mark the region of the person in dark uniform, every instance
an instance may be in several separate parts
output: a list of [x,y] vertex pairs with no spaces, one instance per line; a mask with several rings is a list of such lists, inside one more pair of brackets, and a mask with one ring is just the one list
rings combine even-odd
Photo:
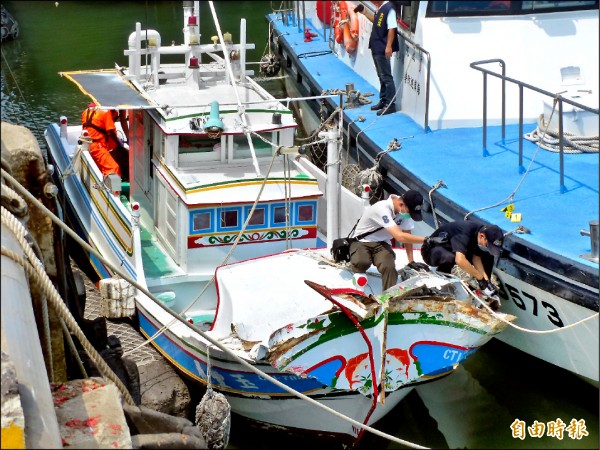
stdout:
[[504,235],[501,229],[495,225],[482,225],[464,220],[447,223],[441,226],[427,238],[421,248],[421,252],[423,259],[428,265],[436,267],[438,271],[450,273],[455,264],[473,277],[478,281],[479,287],[484,294],[490,296],[497,292],[497,288],[490,281],[494,258],[500,255],[502,248]]
[[371,1],[378,8],[374,16],[372,29],[369,41],[369,47],[371,50],[374,63],[380,83],[379,102],[371,107],[371,110],[376,110],[378,115],[390,114],[396,112],[395,104],[392,101],[395,95],[395,87],[391,67],[391,55],[399,50],[399,45],[397,35],[397,23],[396,12],[392,3],[388,1]]

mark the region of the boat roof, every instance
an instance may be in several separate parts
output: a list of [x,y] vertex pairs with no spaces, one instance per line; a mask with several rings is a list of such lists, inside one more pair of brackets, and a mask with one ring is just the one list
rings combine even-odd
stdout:
[[[222,74],[223,68],[217,63],[201,65],[202,74],[206,77],[206,81],[195,82],[190,71],[184,64],[161,65],[161,73],[168,78],[157,87],[150,87],[128,77],[128,69],[124,68],[64,72],[60,74],[74,83],[102,109],[143,109],[154,110],[153,116],[166,134],[201,134],[206,132],[194,128],[190,120],[195,117],[203,118],[210,115],[212,102],[217,101],[219,106],[218,114],[224,126],[223,134],[244,134],[244,124],[253,131],[259,133],[297,126],[292,112],[255,82],[248,78],[242,83],[236,83],[234,87],[225,77],[216,75],[210,77],[206,75],[212,72]],[[281,123],[273,123],[273,113],[281,113]],[[244,118],[241,117],[240,111],[244,111]]]
[[[253,167],[245,163],[227,165],[226,170],[220,165],[219,170],[212,171],[205,166],[200,173],[197,168],[183,169],[177,169],[160,164],[158,170],[168,183],[177,183],[171,187],[180,193],[182,199],[189,205],[205,204],[214,204],[216,198],[220,204],[228,204],[251,203],[255,201],[260,193],[260,202],[268,202],[283,201],[290,198],[300,199],[304,198],[308,199],[323,196],[316,180],[302,174],[297,174],[291,177],[285,172],[282,161],[275,161],[269,172],[270,161],[264,159],[258,163],[262,176],[256,176]],[[268,180],[264,182],[264,175],[269,174]]]

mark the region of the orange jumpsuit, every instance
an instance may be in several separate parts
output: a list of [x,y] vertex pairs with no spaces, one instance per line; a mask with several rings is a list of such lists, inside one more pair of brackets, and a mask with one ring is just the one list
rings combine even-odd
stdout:
[[82,120],[83,128],[87,130],[92,141],[90,148],[90,154],[98,166],[101,171],[103,176],[105,176],[111,173],[115,173],[121,176],[121,171],[119,166],[113,157],[110,152],[118,147],[118,143],[111,135],[110,131],[111,129],[116,137],[116,129],[112,115],[112,111],[94,110],[91,106],[82,112]]

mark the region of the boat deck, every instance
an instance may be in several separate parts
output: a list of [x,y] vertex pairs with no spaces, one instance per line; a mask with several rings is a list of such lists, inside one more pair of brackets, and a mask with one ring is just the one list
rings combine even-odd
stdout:
[[[400,184],[406,183],[402,174],[409,173],[431,188],[441,179],[447,187],[437,192],[467,212],[477,211],[475,215],[486,222],[495,223],[507,232],[522,225],[530,230],[530,234],[518,234],[519,238],[561,257],[567,258],[597,270],[598,265],[579,256],[591,251],[590,237],[580,235],[580,229],[588,230],[590,220],[597,220],[599,191],[598,154],[564,154],[564,188],[560,184],[560,154],[540,149],[533,143],[523,140],[523,167],[519,167],[519,152],[518,125],[506,125],[506,139],[502,139],[500,126],[487,126],[487,155],[482,148],[482,127],[437,130],[425,133],[422,124],[418,124],[402,112],[379,117],[368,105],[344,110],[347,120],[360,130],[359,145],[370,140],[384,150],[393,139],[401,141],[401,149],[392,151],[382,158],[380,165],[390,175],[399,179]],[[294,26],[287,26],[270,14],[270,20],[284,48],[291,49],[299,59],[292,64],[303,66],[313,95],[320,94],[314,89],[345,89],[346,83],[354,83],[354,88],[362,93],[373,93],[372,101],[377,103],[379,88],[370,84],[332,54],[328,43],[321,34],[310,42],[304,42],[304,34]],[[513,194],[514,212],[522,214],[522,222],[512,222],[501,209],[505,207]],[[537,123],[524,124],[524,133],[535,130]],[[365,122],[354,121],[361,115],[365,117]],[[307,27],[315,29],[307,19]],[[339,99],[332,99],[337,105]]]

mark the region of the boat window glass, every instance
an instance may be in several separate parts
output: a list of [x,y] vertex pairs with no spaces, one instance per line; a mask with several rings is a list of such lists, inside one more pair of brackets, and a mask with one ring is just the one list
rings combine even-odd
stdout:
[[530,14],[534,12],[550,12],[598,9],[598,1],[497,1],[432,1],[428,3],[426,17],[441,17],[476,16],[499,15],[517,15]]
[[286,223],[286,210],[285,206],[281,205],[283,206],[274,206],[273,209],[273,225],[281,225]]
[[[410,6],[406,5],[398,6],[396,8],[399,25],[399,29],[406,31],[410,30],[410,32],[414,33],[416,29],[417,14],[419,7],[419,1],[411,1]],[[400,11],[397,9],[400,8]]]
[[[258,227],[264,228],[267,224],[266,219],[267,221],[267,212],[266,207],[261,207],[257,206],[252,214],[251,218],[248,222],[248,228],[260,228]],[[249,215],[251,208],[250,206],[245,208],[245,213],[246,217]]]
[[[255,152],[256,158],[265,157],[272,157],[273,147],[267,143],[271,141],[271,132],[262,134],[267,141],[266,142],[254,135],[252,135],[252,140]],[[233,159],[244,159],[251,158],[251,155],[246,135],[235,135],[233,138]]]
[[203,211],[201,212],[196,212],[192,213],[192,232],[207,231],[212,231],[212,211]]
[[213,139],[206,136],[196,135],[179,135],[179,152],[184,154],[189,153],[204,153],[213,152],[215,149],[215,145],[220,144],[220,138]]
[[311,222],[311,223],[315,221],[314,212],[314,203],[308,203],[302,204],[302,203],[297,205],[297,209],[298,211],[296,215],[298,223]]
[[220,213],[220,229],[230,228],[234,228],[238,227],[239,223],[239,209],[222,209]]
[[219,161],[221,158],[220,148],[221,148],[221,138],[210,138],[205,135],[179,135],[179,145],[178,149],[179,165],[181,166],[194,163],[209,161]]

